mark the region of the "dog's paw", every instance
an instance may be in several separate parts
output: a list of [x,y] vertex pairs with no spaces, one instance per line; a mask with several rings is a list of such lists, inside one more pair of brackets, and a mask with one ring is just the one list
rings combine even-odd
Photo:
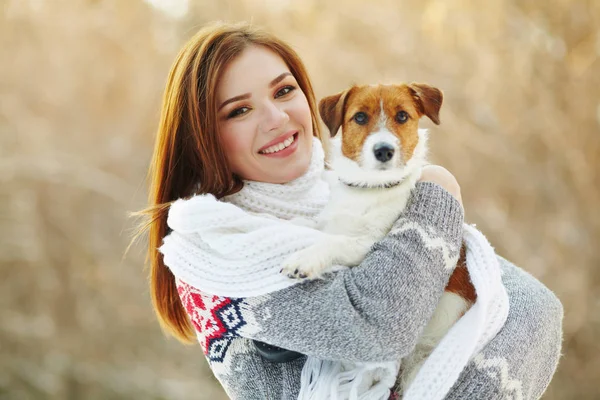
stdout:
[[309,248],[293,253],[283,264],[283,267],[280,272],[291,279],[314,279],[319,278],[328,266],[324,261],[322,257],[319,257],[318,251]]

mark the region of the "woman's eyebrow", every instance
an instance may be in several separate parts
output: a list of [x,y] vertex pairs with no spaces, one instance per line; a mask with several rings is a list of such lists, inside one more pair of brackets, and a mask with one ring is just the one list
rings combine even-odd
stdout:
[[274,79],[269,85],[269,87],[272,87],[276,85],[286,77],[292,75],[290,72],[284,72]]
[[220,110],[228,104],[236,101],[248,99],[252,96],[251,95],[250,93],[246,93],[238,96],[233,97],[225,101],[219,106],[218,111]]
[[[246,94],[239,95],[231,98],[225,101],[219,106],[218,110],[220,110],[228,104],[229,104],[236,101],[248,99],[252,96],[251,95],[250,93],[244,93]],[[284,72],[278,76],[273,80],[270,82],[269,87],[272,87],[276,85],[286,77],[293,75],[289,72]]]

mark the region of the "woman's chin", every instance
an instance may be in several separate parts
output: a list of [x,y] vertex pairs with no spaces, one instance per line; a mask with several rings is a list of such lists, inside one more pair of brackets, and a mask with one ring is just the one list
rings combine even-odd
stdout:
[[310,166],[312,154],[312,142],[308,144],[303,140],[298,143],[298,146],[293,153],[286,157],[272,157],[259,156],[258,163],[259,167],[254,174],[246,174],[251,177],[250,180],[263,181],[261,182],[281,184],[290,182],[300,177],[306,173]]
[[299,178],[307,172],[309,166],[308,164],[304,166],[299,166],[296,168],[291,168],[285,171],[280,171],[277,177],[273,177],[273,183],[281,183],[279,184],[287,183]]

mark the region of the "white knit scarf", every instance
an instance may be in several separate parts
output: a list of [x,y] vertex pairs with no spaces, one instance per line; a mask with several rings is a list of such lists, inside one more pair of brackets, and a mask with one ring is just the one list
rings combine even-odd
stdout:
[[[164,261],[176,277],[206,293],[225,297],[248,297],[264,295],[299,283],[280,274],[281,264],[292,253],[319,241],[323,234],[314,229],[289,223],[290,218],[316,219],[329,199],[329,188],[324,178],[324,155],[320,140],[314,139],[311,163],[307,172],[299,178],[286,184],[273,184],[246,180],[242,191],[218,201],[211,195],[196,195],[187,200],[181,199],[173,203],[170,209],[167,222],[172,231],[165,239],[159,250],[164,256]],[[468,361],[492,339],[504,324],[508,311],[508,297],[501,282],[500,269],[495,253],[485,237],[472,227],[464,225],[464,234],[467,250],[467,264],[470,276],[477,293],[477,301],[461,319],[454,325],[429,357],[404,395],[404,399],[442,399],[455,382]],[[352,366],[347,363],[319,360],[309,356],[302,372],[300,399],[387,399],[396,377],[398,363],[365,363]],[[364,384],[379,380],[379,384]]]

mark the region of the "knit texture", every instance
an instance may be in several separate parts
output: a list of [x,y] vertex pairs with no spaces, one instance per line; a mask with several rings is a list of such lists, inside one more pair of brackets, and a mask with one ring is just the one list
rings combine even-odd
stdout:
[[510,305],[508,318],[502,330],[471,360],[446,398],[450,400],[475,399],[495,400],[506,399],[520,400],[539,399],[549,384],[557,366],[561,354],[563,307],[555,295],[532,276],[504,259],[499,257],[502,267],[503,275],[502,279],[508,293]]
[[217,201],[213,195],[197,195],[187,199],[178,199],[170,208],[167,222],[172,231],[159,249],[164,254],[164,261],[178,278],[207,293],[223,296],[236,297],[258,296],[288,287],[297,283],[279,273],[284,260],[293,253],[305,248],[318,241],[323,235],[320,231],[308,227],[290,224],[289,220],[294,218],[315,221],[329,199],[329,186],[322,177],[324,170],[324,154],[320,141],[315,138],[310,166],[306,173],[294,181],[284,184],[274,184],[251,181],[244,181],[244,187],[240,192]]
[[[379,363],[399,360],[411,352],[421,331],[431,316],[451,272],[447,264],[456,261],[462,236],[462,210],[452,196],[435,184],[419,184],[406,210],[387,237],[376,244],[360,266],[329,276],[324,280],[292,285],[283,285],[275,290],[241,296],[221,295],[197,287],[203,283],[173,267],[180,295],[213,371],[231,398],[243,399],[296,398],[299,391],[300,374],[307,359],[303,358],[284,364],[272,364],[262,359],[256,352],[248,339],[254,339],[299,352],[318,359],[362,363],[366,362]],[[450,384],[457,382],[448,397],[463,387],[472,392],[468,398],[488,398],[486,390],[517,387],[513,381],[520,381],[521,392],[524,385],[522,379],[510,379],[510,358],[504,358],[503,376],[510,383],[498,386],[492,379],[494,368],[503,364],[487,353],[489,337],[477,346],[478,353],[464,371],[474,375],[471,379],[455,376]],[[541,391],[537,389],[530,393],[542,393],[556,365],[556,354],[547,352],[549,374]],[[195,222],[182,220],[173,234],[184,234],[187,227],[197,229]],[[195,274],[194,261],[197,254],[191,253],[183,264]],[[162,248],[167,266],[174,266],[168,250]],[[560,332],[560,314],[544,323],[557,323]],[[425,384],[415,385],[424,388],[432,377],[421,377]],[[422,393],[409,398],[434,398]],[[214,274],[224,274],[216,263]],[[540,380],[532,379],[530,383],[534,387]],[[491,341],[490,346],[502,333],[504,329]],[[235,279],[235,273],[224,277]],[[472,372],[474,361],[478,368]],[[489,389],[485,388],[484,382],[489,382]],[[432,241],[442,245],[431,246]],[[191,243],[192,250],[198,243]],[[480,383],[473,386],[473,379]],[[287,214],[288,218],[298,216]]]
[[[507,399],[524,400],[539,399],[547,387],[555,371],[561,353],[563,308],[555,295],[534,278],[506,260],[500,258],[503,281],[509,295],[510,307],[507,322],[503,328],[475,358],[471,360],[447,395],[447,400],[496,400]],[[217,312],[208,312],[200,299],[213,297],[204,295],[182,282],[178,282],[180,291],[187,291],[183,299],[202,345],[209,337],[215,351],[206,354],[211,369],[231,399],[263,400],[268,399],[296,399],[299,389],[300,375],[306,358],[302,357],[291,362],[279,364],[268,362],[259,356],[247,335],[242,336],[236,328],[239,324],[245,324],[241,314]],[[367,347],[363,342],[355,346],[341,340],[344,335],[330,336],[330,343],[320,351],[342,353],[349,344],[352,349]],[[325,321],[335,318],[336,306],[326,303],[321,311],[321,318]],[[253,299],[238,300],[243,304],[244,314],[250,315],[256,312],[255,306],[262,309]],[[394,330],[380,326],[381,336],[388,336],[390,341],[394,338]],[[319,326],[334,333],[340,331],[326,322]],[[290,300],[291,293],[281,293],[277,300]],[[404,346],[411,347],[405,343],[388,350],[402,352]],[[372,347],[386,346],[381,337]],[[396,336],[400,342],[407,337],[408,333]],[[310,291],[320,292],[320,288],[305,288]],[[296,321],[295,327],[308,321]],[[286,315],[285,323],[294,318]],[[313,351],[319,351],[317,346],[310,346]],[[307,338],[301,344],[308,347]],[[268,324],[273,331],[278,327]],[[314,327],[306,335],[315,332]],[[365,355],[369,355],[368,350],[363,350]],[[271,301],[270,306],[278,306]]]

